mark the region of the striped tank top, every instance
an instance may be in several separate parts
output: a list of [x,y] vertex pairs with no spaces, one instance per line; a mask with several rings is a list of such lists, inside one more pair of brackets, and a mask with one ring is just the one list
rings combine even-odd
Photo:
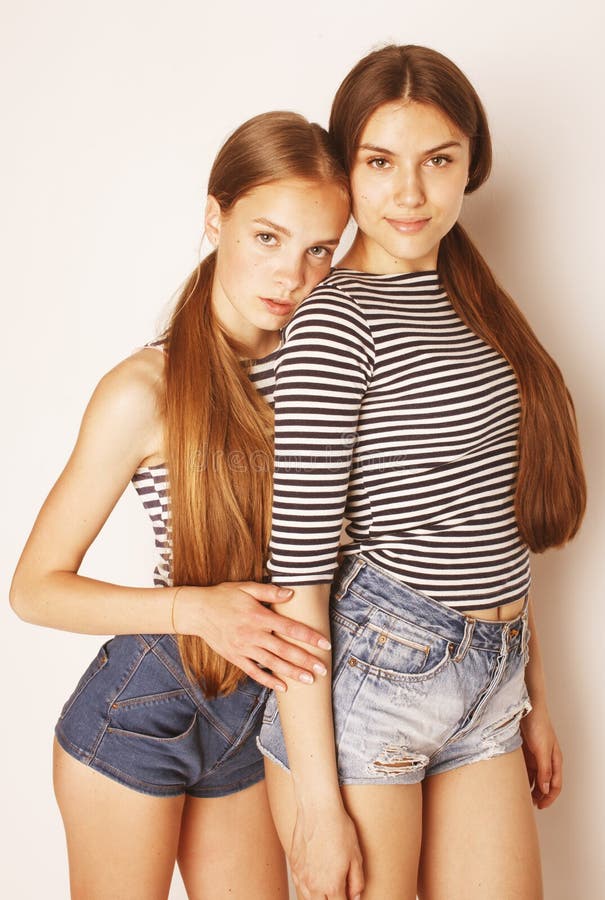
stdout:
[[335,570],[343,515],[351,542],[342,553],[358,555],[415,589],[455,609],[489,608],[526,595],[530,580],[528,548],[521,539],[514,515],[519,407],[516,379],[509,364],[460,320],[433,271],[401,275],[373,275],[343,269],[334,271],[301,305],[288,325],[276,367],[275,406],[275,468],[271,556],[268,567],[273,581],[290,586],[331,582]]
[[[153,466],[142,466],[137,469],[132,478],[132,482],[151,520],[158,557],[154,572],[154,585],[160,587],[172,585],[171,574],[172,551],[171,528],[171,520],[168,473],[165,464]],[[249,377],[262,396],[272,405],[274,384],[274,368],[279,349],[259,360],[250,362]],[[161,350],[161,341],[149,345]]]

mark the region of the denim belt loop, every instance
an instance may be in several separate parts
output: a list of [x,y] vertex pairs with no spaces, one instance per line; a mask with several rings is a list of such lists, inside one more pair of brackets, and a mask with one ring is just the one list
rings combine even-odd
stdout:
[[454,662],[459,662],[463,660],[470,647],[475,627],[476,621],[473,617],[467,616],[465,619],[465,629],[463,637],[458,649],[456,656],[453,658]]
[[529,626],[529,611],[528,604],[526,601],[522,615],[522,652],[527,659],[529,639],[530,635]]
[[356,556],[351,566],[350,572],[346,575],[333,595],[334,601],[339,601],[346,593],[351,583],[366,563],[359,557]]

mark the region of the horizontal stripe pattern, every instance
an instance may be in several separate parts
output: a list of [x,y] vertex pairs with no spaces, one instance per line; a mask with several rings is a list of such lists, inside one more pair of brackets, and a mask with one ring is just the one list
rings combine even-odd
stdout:
[[341,550],[345,555],[358,554],[415,589],[453,608],[488,608],[524,597],[529,587],[529,553],[518,533],[513,503],[517,463],[519,403],[515,376],[507,362],[468,328],[456,314],[435,272],[383,276],[336,269],[302,304],[286,329],[285,342],[277,360],[275,396],[276,432],[273,521],[269,570],[274,581],[292,586],[331,582],[335,570],[343,515],[350,521],[346,531],[352,542]]
[[[137,469],[131,480],[151,520],[158,557],[153,576],[154,587],[172,586],[171,570],[172,560],[172,533],[168,473],[165,464],[154,466],[142,466]],[[273,404],[274,376],[274,368],[278,352],[277,350],[265,358],[248,362],[248,376],[259,392],[269,403]],[[163,350],[162,341],[147,345]]]

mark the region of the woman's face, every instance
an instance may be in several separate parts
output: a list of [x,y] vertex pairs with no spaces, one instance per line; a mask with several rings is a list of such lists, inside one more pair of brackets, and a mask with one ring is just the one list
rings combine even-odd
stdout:
[[283,327],[300,303],[329,272],[331,261],[350,213],[349,202],[341,188],[334,184],[297,179],[287,179],[260,186],[243,195],[228,212],[223,213],[214,197],[209,197],[206,215],[206,234],[217,249],[217,260],[212,295],[213,309],[223,326],[237,339],[254,352],[263,349],[263,338]]
[[353,214],[360,229],[349,256],[360,269],[375,273],[406,273],[436,269],[440,241],[456,222],[460,212],[469,169],[469,139],[437,108],[427,104],[397,101],[383,104],[370,117],[361,135],[351,170],[351,186],[353,198]]

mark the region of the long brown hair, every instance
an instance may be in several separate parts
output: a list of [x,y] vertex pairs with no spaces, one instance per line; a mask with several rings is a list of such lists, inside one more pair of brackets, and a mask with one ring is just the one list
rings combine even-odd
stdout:
[[[170,480],[173,561],[172,576],[173,584],[206,586],[227,581],[262,581],[270,531],[273,455],[273,420],[270,408],[251,383],[241,359],[242,349],[218,323],[212,311],[211,296],[217,251],[213,252],[201,262],[184,286],[164,336],[167,350],[165,407],[166,423],[166,456]],[[326,130],[289,111],[258,115],[238,128],[220,149],[209,176],[208,193],[216,198],[223,213],[231,209],[244,194],[261,185],[288,178],[339,184],[348,197],[348,179],[334,154]],[[200,682],[207,696],[232,693],[244,676],[241,670],[214,652],[200,637],[178,636],[182,661],[190,677]]]
[[[521,409],[518,446],[519,461],[515,495],[515,512],[520,534],[533,551],[540,552],[568,541],[578,531],[586,504],[586,490],[573,405],[559,368],[540,343],[513,299],[498,285],[486,262],[458,222],[441,241],[438,257],[438,274],[453,306],[463,321],[479,336],[509,360],[518,381]],[[470,140],[469,180],[465,193],[472,193],[487,179],[491,168],[491,142],[485,111],[471,83],[452,61],[432,49],[413,45],[402,46],[390,45],[366,55],[349,73],[336,93],[331,112],[330,133],[348,172],[351,168],[361,135],[370,117],[382,104],[398,100],[429,104],[442,111]]]

